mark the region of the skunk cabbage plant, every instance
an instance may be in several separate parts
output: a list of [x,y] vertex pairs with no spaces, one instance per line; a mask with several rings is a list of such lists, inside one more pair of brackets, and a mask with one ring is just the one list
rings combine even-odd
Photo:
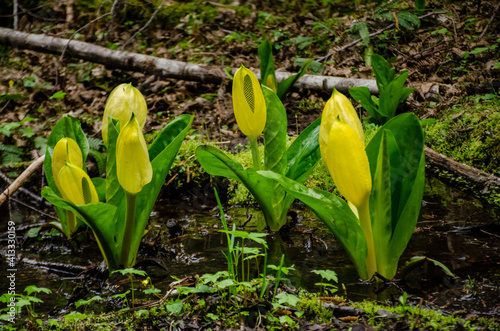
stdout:
[[377,274],[389,279],[393,278],[396,273],[399,258],[408,244],[416,224],[423,194],[425,161],[424,156],[424,135],[418,118],[410,113],[396,116],[379,129],[366,148],[358,130],[360,126],[359,119],[353,121],[351,106],[348,100],[340,97],[335,90],[330,101],[339,112],[331,111],[327,102],[322,118],[320,144],[325,163],[343,199],[328,192],[311,189],[280,174],[270,171],[258,171],[261,175],[279,182],[288,193],[302,201],[312,209],[343,245],[362,279],[370,279]]
[[[208,146],[199,146],[196,151],[196,155],[201,165],[209,174],[231,178],[244,184],[257,201],[263,213],[268,227],[273,231],[279,230],[286,222],[287,211],[293,201],[294,197],[286,192],[280,185],[272,180],[260,175],[256,171],[261,168],[257,147],[257,138],[263,128],[264,142],[264,160],[263,169],[270,170],[301,183],[305,182],[307,178],[320,158],[318,135],[320,123],[319,119],[312,124],[299,135],[288,149],[286,144],[287,138],[287,120],[285,108],[276,94],[267,87],[256,84],[256,79],[250,71],[243,67],[235,75],[233,85],[233,105],[238,124],[243,133],[257,135],[249,138],[250,142],[254,139],[254,145],[252,151],[254,167],[244,169],[242,165],[232,160],[219,149]],[[257,117],[259,101],[261,94],[266,104],[259,106],[266,109]],[[240,112],[246,112],[247,120],[252,122],[241,122]],[[253,128],[247,131],[246,126]]]
[[[110,115],[102,122],[107,122],[106,139],[107,152],[106,171],[106,179],[96,178],[90,179],[84,170],[85,163],[78,164],[72,156],[77,147],[70,142],[69,137],[80,147],[83,162],[88,154],[88,143],[77,119],[68,116],[61,119],[54,128],[49,137],[45,163],[48,186],[42,190],[42,195],[56,207],[63,229],[67,222],[66,211],[72,213],[92,230],[110,271],[133,266],[150,214],[174,159],[190,127],[193,117],[189,115],[179,116],[162,129],[148,150],[143,136],[142,129],[146,116],[144,98],[140,92],[129,84],[122,84],[112,92],[106,106],[105,115]],[[65,165],[60,167],[61,162],[57,152],[59,141],[63,141],[66,147]],[[60,184],[56,185],[56,177]]]

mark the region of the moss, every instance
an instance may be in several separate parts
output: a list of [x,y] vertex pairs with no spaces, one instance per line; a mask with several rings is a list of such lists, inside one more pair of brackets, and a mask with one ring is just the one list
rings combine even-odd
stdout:
[[437,120],[434,124],[426,127],[426,144],[438,152],[454,159],[459,162],[467,164],[496,175],[500,175],[500,113],[497,111],[500,106],[500,97],[489,100],[484,100],[480,103],[463,105],[459,104],[444,112]]

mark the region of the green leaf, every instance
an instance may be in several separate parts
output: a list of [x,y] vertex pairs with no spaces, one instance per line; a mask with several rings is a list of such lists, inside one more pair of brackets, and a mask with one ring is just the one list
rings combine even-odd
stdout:
[[57,92],[53,94],[50,98],[51,99],[64,99],[65,95],[66,95],[68,94],[62,91],[57,91]]
[[[425,165],[424,148],[424,134],[417,116],[412,113],[406,113],[389,120],[374,136],[366,148],[367,155],[369,160],[372,179],[378,178],[377,167],[383,136],[386,135],[388,153],[390,162],[391,200],[391,234],[388,247],[386,251],[387,256],[383,258],[391,271],[384,276],[388,278],[393,278],[398,261],[413,233],[419,214],[423,194]],[[373,211],[371,217],[376,217],[377,213]],[[372,219],[372,225],[379,220]],[[376,206],[371,206],[371,211]]]
[[29,285],[31,286],[27,286],[24,291],[27,292],[28,295],[30,295],[33,293],[42,293],[42,292],[47,294],[51,294],[52,292],[50,289],[46,288],[40,288],[34,285]]
[[123,224],[121,227],[116,225],[118,215],[116,206],[106,203],[101,202],[78,206],[69,201],[62,199],[53,192],[49,186],[43,188],[42,192],[42,196],[55,206],[65,210],[69,210],[73,212],[82,219],[84,223],[92,229],[98,241],[98,243],[110,270],[111,271],[117,268],[119,264],[119,257],[121,249],[121,241],[123,237]]
[[443,271],[443,273],[450,277],[455,278],[455,274],[447,267],[442,263],[434,259],[429,258],[424,256],[415,256],[411,260],[407,262],[401,271],[401,279],[404,280],[408,274],[417,268],[426,264],[431,263]]
[[415,8],[418,12],[419,14],[423,12],[425,9],[425,0],[415,0]]
[[88,305],[94,301],[101,301],[105,300],[101,297],[99,296],[95,296],[87,300],[82,299],[78,300],[75,304],[76,309],[77,308],[83,305],[84,306]]
[[[377,266],[377,270],[382,276],[390,278],[393,271],[393,267],[397,267],[397,262],[395,266],[390,265],[387,257],[391,254],[388,251],[391,237],[393,231],[391,214],[392,210],[391,189],[391,168],[388,144],[390,131],[381,128],[382,132],[381,142],[379,146],[379,150],[378,157],[376,161],[375,173],[372,179],[372,192],[370,196],[370,215],[372,222],[372,230]],[[394,139],[391,133],[391,144]],[[398,148],[394,140],[395,147]]]
[[319,134],[321,119],[321,116],[311,124],[299,135],[288,149],[287,152],[287,166],[286,177],[295,180],[300,183],[304,183],[305,182],[317,163],[321,158],[321,154],[319,148]]
[[280,99],[282,99],[287,92],[296,82],[298,80],[304,75],[305,75],[310,66],[313,61],[313,59],[309,59],[303,63],[298,73],[291,76],[282,81],[278,86],[277,94]]
[[368,28],[368,24],[367,26],[366,22],[358,22],[354,24],[352,30],[354,32],[358,32],[361,39],[362,39],[363,43],[365,46],[369,45],[370,39],[370,34]]
[[279,226],[282,210],[276,210],[273,205],[273,192],[272,188],[276,185],[273,181],[257,174],[254,168],[243,169],[241,165],[227,157],[223,152],[216,148],[209,146],[199,146],[196,150],[196,155],[198,160],[206,172],[212,175],[221,176],[234,179],[244,184],[258,202],[271,230],[275,231],[280,228],[271,228],[271,225]]
[[277,181],[292,195],[303,202],[316,213],[316,214],[334,234],[344,247],[347,253],[353,262],[361,278],[366,279],[367,277],[366,267],[367,247],[365,238],[357,217],[353,213],[345,201],[338,197],[330,193],[318,190],[308,188],[282,175],[277,174],[271,171],[259,171],[258,174]]
[[176,315],[179,315],[182,311],[183,305],[182,300],[178,299],[173,303],[172,304],[168,304],[165,306],[168,311]]
[[137,275],[146,277],[147,275],[147,273],[145,271],[136,269],[134,268],[123,268],[125,269],[121,269],[115,270],[112,272],[112,274],[117,273],[119,273],[123,275]]
[[288,306],[295,307],[300,301],[299,297],[298,297],[295,295],[283,292],[278,294],[275,297],[275,299],[277,299],[279,304],[287,304]]
[[352,98],[353,98],[374,118],[375,122],[383,124],[381,122],[384,115],[379,113],[379,109],[372,99],[372,97],[368,88],[364,86],[358,87],[350,87],[349,92]]
[[335,271],[331,270],[312,270],[311,272],[319,275],[324,279],[328,281],[331,281],[338,282],[338,279],[337,274]]
[[373,68],[375,75],[377,85],[380,95],[386,87],[394,78],[394,70],[390,66],[388,62],[381,56],[377,54],[373,54],[371,57],[372,68]]
[[398,12],[397,15],[396,15],[399,21],[399,24],[409,30],[414,30],[415,26],[416,28],[420,27],[420,19],[415,15],[409,12],[405,11],[401,12]]
[[272,80],[275,85],[274,88],[276,88],[276,83],[274,63],[272,51],[272,46],[270,42],[266,40],[261,43],[258,48],[258,53],[260,60],[260,70],[261,84],[268,87],[272,89],[274,87],[266,85],[268,78],[270,75]]
[[380,93],[379,108],[379,112],[389,119],[394,117],[397,108],[403,95],[403,87],[405,83],[406,79],[408,75],[408,71],[403,71],[386,86],[384,90]]
[[[264,169],[273,171],[280,174],[285,174],[287,166],[286,139],[287,141],[287,122],[286,111],[278,96],[271,90],[267,88],[263,88],[263,92],[267,110],[266,125],[263,133],[264,137]],[[274,210],[273,217],[270,219],[266,217],[266,222],[270,229],[277,230],[286,222],[286,213],[291,201],[286,207],[285,202],[286,192],[279,184],[271,181],[269,182],[272,186],[268,188],[273,192],[270,196],[271,200],[269,201],[270,209]]]

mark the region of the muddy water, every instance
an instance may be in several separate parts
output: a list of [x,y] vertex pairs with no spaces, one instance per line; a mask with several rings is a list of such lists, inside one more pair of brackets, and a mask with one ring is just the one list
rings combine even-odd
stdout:
[[[404,281],[396,281],[397,285],[410,294],[410,301],[417,302],[423,297],[425,305],[453,312],[464,310],[468,312],[500,316],[500,221],[498,211],[443,185],[436,180],[428,179],[420,218],[414,235],[400,261],[400,267],[414,256],[426,256],[444,263],[458,278],[449,278],[437,268],[418,268]],[[151,224],[142,244],[138,260],[147,260],[142,264],[151,276],[156,287],[165,291],[172,280],[171,275],[179,278],[226,270],[226,261],[222,253],[227,248],[225,234],[218,232],[222,227],[217,207],[206,189],[202,195],[199,190],[189,198],[172,203],[168,201],[159,201],[151,220]],[[380,284],[375,285],[359,281],[355,270],[341,246],[323,225],[298,203],[290,214],[291,226],[280,234],[269,235],[267,239],[269,247],[269,263],[278,265],[281,255],[285,253],[285,266],[294,266],[288,277],[289,285],[315,291],[320,290],[314,284],[322,279],[310,271],[317,269],[332,269],[338,274],[340,294],[352,300],[374,299],[379,300],[396,300],[400,293],[395,286],[384,287]],[[41,238],[28,238],[25,230],[18,232],[18,255],[25,260],[17,266],[16,279],[16,289],[19,294],[28,285],[50,288],[54,295],[39,295],[46,303],[38,309],[42,312],[50,312],[55,307],[63,308],[74,299],[72,295],[75,290],[84,292],[83,296],[88,298],[110,288],[104,281],[94,282],[83,281],[78,269],[65,269],[64,264],[84,267],[100,263],[102,259],[94,244],[85,240],[85,234],[80,237],[81,242],[70,243],[60,237],[46,235]],[[247,231],[259,231],[259,212],[252,208],[225,208],[226,216],[229,223]],[[28,222],[44,222],[46,218],[15,204],[11,204],[11,219],[20,227]],[[0,268],[0,293],[6,293],[7,264],[3,258]],[[0,231],[5,231],[9,213],[1,212]],[[4,233],[0,238],[0,246],[5,247],[6,237]],[[156,266],[158,261],[167,267],[167,272]],[[259,247],[259,245],[246,242],[250,246]],[[45,266],[37,262],[53,263]]]

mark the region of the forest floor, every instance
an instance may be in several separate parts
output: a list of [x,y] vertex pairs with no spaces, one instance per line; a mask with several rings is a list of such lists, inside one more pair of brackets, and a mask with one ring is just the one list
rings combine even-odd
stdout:
[[[425,9],[417,10],[413,1],[246,1],[110,1],[99,4],[89,1],[33,0],[21,2],[18,30],[87,42],[109,48],[199,64],[207,68],[237,68],[242,64],[258,73],[259,63],[257,48],[262,40],[271,40],[276,71],[297,72],[304,61],[314,59],[308,74],[353,78],[374,79],[368,56],[374,53],[384,56],[398,72],[409,70],[406,86],[416,89],[398,111],[415,113],[424,121],[428,146],[459,161],[500,176],[500,99],[498,92],[500,85],[500,15],[498,3],[487,1],[425,1]],[[112,69],[75,58],[14,48],[7,44],[0,44],[0,171],[12,180],[22,172],[28,163],[45,152],[46,141],[54,124],[63,116],[72,115],[81,121],[85,132],[99,144],[102,115],[107,96],[117,84],[130,82],[145,94],[149,112],[144,132],[149,140],[174,117],[184,113],[196,115],[187,142],[213,141],[233,152],[245,149],[246,139],[238,129],[233,115],[230,84],[206,84],[184,80],[161,79],[149,73]],[[294,89],[283,100],[288,116],[289,135],[295,136],[319,116],[331,92]],[[175,164],[171,174],[184,183],[171,186],[180,187],[189,179],[201,182],[209,179],[192,173],[195,165],[186,168],[184,158],[194,163],[193,148],[186,147],[184,156]],[[10,4],[0,8],[1,27],[12,28],[12,8]],[[43,175],[30,181],[28,189],[39,195]],[[94,20],[111,11],[115,3],[113,15]],[[173,187],[169,195],[178,194]],[[88,171],[99,172],[91,166]]]

